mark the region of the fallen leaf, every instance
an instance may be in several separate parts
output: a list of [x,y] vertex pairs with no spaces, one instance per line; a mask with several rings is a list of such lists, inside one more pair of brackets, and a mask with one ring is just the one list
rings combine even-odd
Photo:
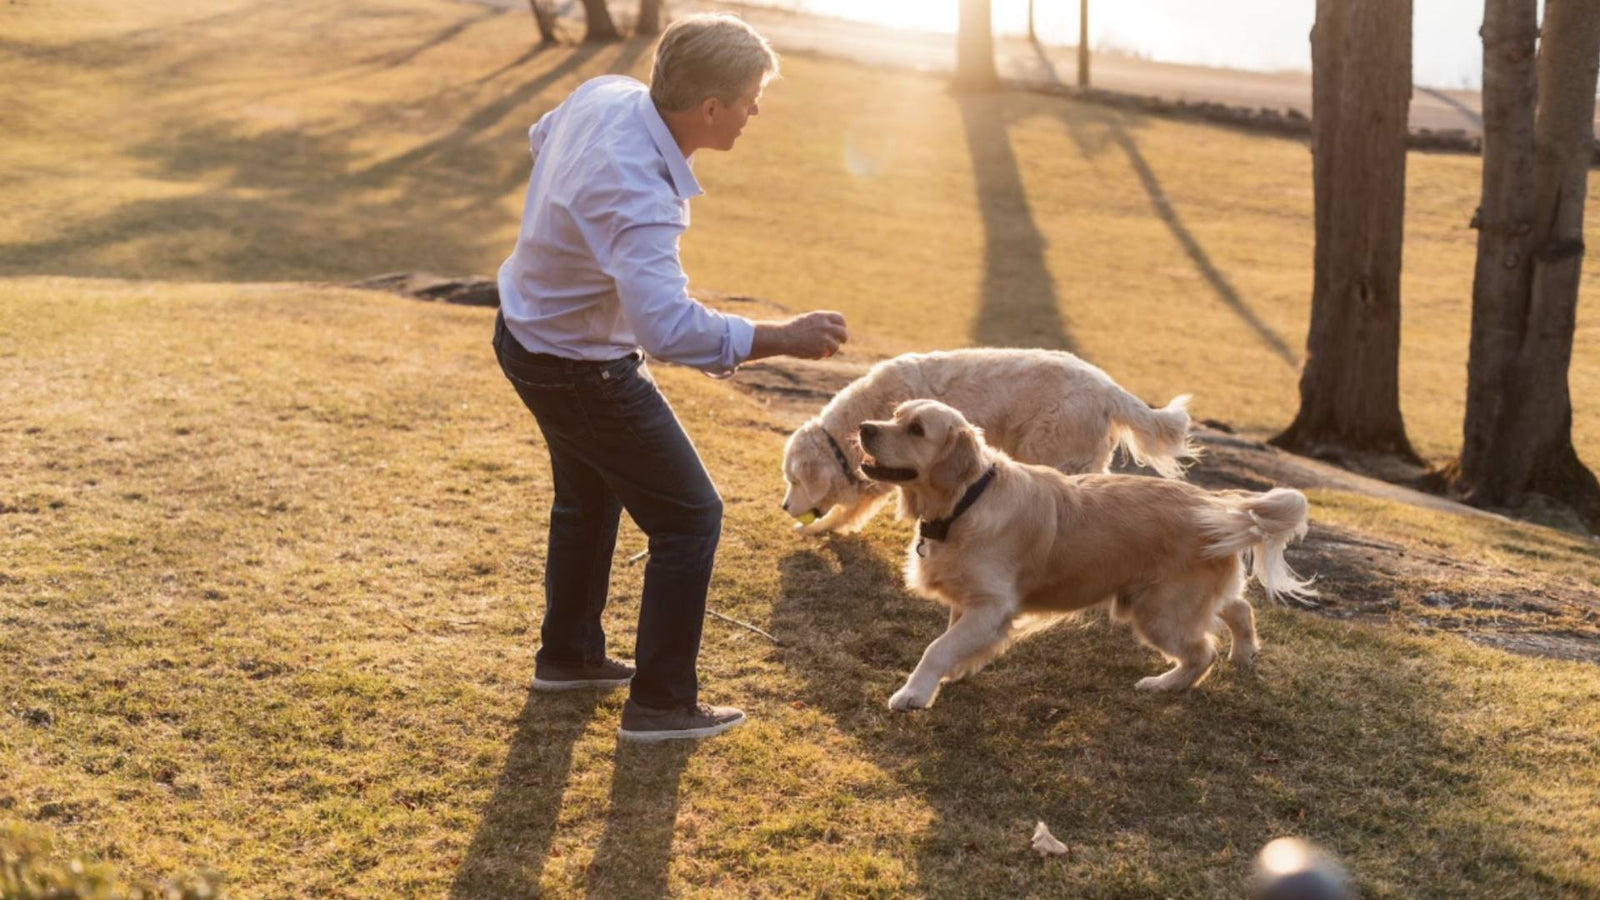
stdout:
[[1032,839],[1032,848],[1042,855],[1065,855],[1069,853],[1069,847],[1054,837],[1041,820],[1036,826]]

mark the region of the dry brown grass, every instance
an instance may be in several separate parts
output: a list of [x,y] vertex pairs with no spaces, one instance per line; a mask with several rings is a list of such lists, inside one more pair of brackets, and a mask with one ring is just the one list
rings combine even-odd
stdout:
[[[1341,854],[1368,896],[1559,895],[1600,891],[1600,698],[1591,666],[1510,656],[1453,638],[1263,610],[1266,651],[1256,676],[1223,671],[1187,697],[1151,701],[1130,687],[1158,664],[1116,628],[1062,628],[1026,644],[920,716],[889,716],[882,702],[941,624],[939,612],[904,593],[897,572],[905,528],[882,521],[861,538],[797,543],[775,510],[782,427],[769,411],[727,385],[666,368],[660,378],[719,481],[730,510],[712,606],[772,630],[784,647],[711,620],[702,657],[707,699],[745,704],[752,723],[706,746],[640,753],[615,743],[619,697],[550,699],[528,695],[549,480],[541,445],[487,350],[489,313],[288,282],[348,279],[397,268],[489,273],[515,234],[526,124],[588,75],[643,68],[644,45],[526,52],[532,26],[520,16],[427,0],[366,0],[352,4],[28,0],[0,7],[0,121],[0,324],[0,705],[0,816],[45,824],[62,842],[144,876],[214,866],[241,896],[784,894],[1235,896],[1253,850],[1275,834],[1305,833]],[[1150,398],[1194,390],[1197,411],[1261,435],[1289,420],[1298,352],[1310,279],[1309,161],[1301,145],[1020,95],[958,102],[932,79],[794,57],[736,154],[706,157],[685,260],[698,285],[848,312],[863,354],[995,340],[1071,346]],[[1460,414],[1476,161],[1416,155],[1412,158],[1404,390],[1412,431],[1425,454],[1448,454]],[[1457,555],[1498,554],[1522,578],[1595,579],[1592,547],[1527,525],[1496,531],[1324,494],[1325,519]],[[1573,377],[1580,450],[1597,457],[1595,317],[1585,306]],[[641,571],[618,564],[609,626],[626,652]],[[1065,860],[1039,861],[1025,847],[1035,817],[1074,848]]]

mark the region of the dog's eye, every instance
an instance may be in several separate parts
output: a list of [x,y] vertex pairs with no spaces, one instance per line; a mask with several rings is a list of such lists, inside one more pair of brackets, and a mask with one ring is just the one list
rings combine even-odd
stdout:
[[917,437],[924,437],[924,431],[920,423],[913,423],[908,426],[907,432],[912,436]]

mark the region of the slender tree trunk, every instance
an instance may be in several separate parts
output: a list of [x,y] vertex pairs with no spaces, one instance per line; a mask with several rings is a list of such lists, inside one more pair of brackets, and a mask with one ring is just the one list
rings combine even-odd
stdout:
[[1035,17],[1034,0],[1028,0],[1027,11],[1027,31],[1030,42],[1037,42],[1035,23]]
[[605,0],[583,0],[586,19],[586,32],[584,40],[588,42],[608,42],[620,40],[621,36],[610,15]]
[[998,87],[999,81],[995,65],[991,20],[991,0],[960,0],[960,14],[957,41],[957,64],[954,83],[957,88],[968,90],[990,90]]
[[1571,442],[1571,404],[1568,381],[1584,243],[1582,228],[1588,168],[1593,150],[1595,97],[1600,60],[1600,6],[1592,0],[1547,0],[1541,41],[1536,23],[1536,0],[1487,0],[1484,25],[1484,133],[1482,202],[1474,223],[1479,232],[1474,286],[1467,401],[1461,457],[1445,473],[1456,491],[1475,505],[1515,506],[1529,494],[1553,496],[1573,507],[1591,530],[1600,531],[1600,484],[1579,460]]
[[661,33],[662,0],[640,0],[639,12],[635,30],[636,34],[645,35],[655,35]]
[[1080,34],[1077,58],[1077,83],[1080,88],[1087,88],[1090,84],[1090,66],[1088,12],[1088,0],[1080,0]]
[[528,0],[540,37],[541,43],[552,44],[557,42],[554,14],[546,4],[548,0]]
[[1398,377],[1400,298],[1408,107],[1411,94],[1411,0],[1318,0],[1312,37],[1313,71],[1314,283],[1306,362],[1300,379],[1300,410],[1290,427],[1271,441],[1280,446],[1318,456],[1379,455],[1421,464],[1407,439],[1399,405]]

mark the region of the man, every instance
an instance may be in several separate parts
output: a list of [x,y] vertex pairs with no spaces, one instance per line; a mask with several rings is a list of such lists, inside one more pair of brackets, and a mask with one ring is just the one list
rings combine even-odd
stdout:
[[[494,341],[501,367],[535,418],[549,448],[554,488],[545,578],[546,605],[533,687],[554,690],[632,683],[620,725],[624,739],[653,740],[711,736],[743,722],[743,712],[699,703],[695,666],[723,504],[697,453],[646,369],[639,351],[725,377],[743,361],[777,355],[830,357],[847,338],[843,316],[817,311],[788,321],[754,322],[708,309],[690,298],[676,246],[689,221],[688,200],[702,192],[688,163],[698,149],[730,150],[758,107],[761,91],[778,70],[778,59],[761,35],[732,15],[700,15],[673,22],[658,42],[650,87],[625,76],[604,76],[584,84],[529,131],[534,161],[518,243],[498,274],[501,305]],[[608,658],[601,623],[620,511],[624,508],[650,539],[633,668]]]

